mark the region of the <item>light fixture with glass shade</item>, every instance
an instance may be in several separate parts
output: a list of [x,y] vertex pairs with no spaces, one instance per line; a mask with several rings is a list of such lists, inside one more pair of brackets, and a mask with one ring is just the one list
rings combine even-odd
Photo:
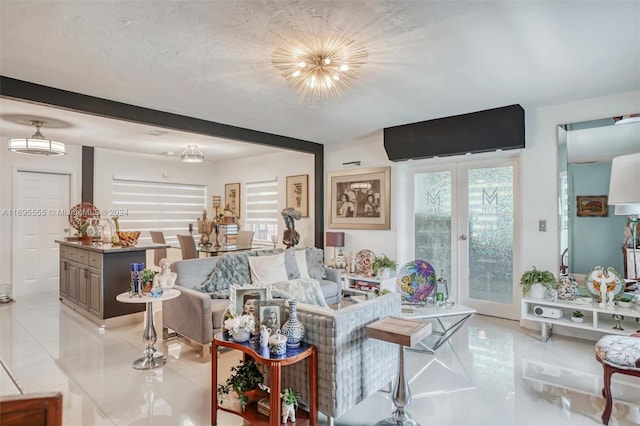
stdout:
[[187,149],[182,153],[181,158],[183,162],[196,163],[203,162],[204,158],[202,151],[197,148],[197,145],[188,145]]
[[638,122],[640,122],[640,114],[634,113],[636,114],[630,114],[622,116],[614,117],[613,116],[614,123],[615,125],[631,123]]
[[66,148],[64,143],[51,140],[44,137],[40,130],[40,128],[45,126],[45,121],[33,120],[32,119],[31,124],[36,127],[36,131],[30,138],[13,138],[8,140],[8,149],[12,152],[24,154],[49,156],[54,155],[66,155]]
[[302,95],[306,104],[321,104],[329,98],[336,96],[342,103],[342,92],[351,86],[363,65],[367,62],[368,53],[364,46],[351,39],[339,36],[329,36],[305,34],[300,36],[295,40],[288,41],[284,46],[276,48],[272,56],[272,64],[283,73],[282,75],[292,88]]
[[637,260],[637,227],[639,222],[640,208],[640,152],[637,153],[619,156],[613,158],[612,162],[610,183],[608,203],[616,206],[614,211],[616,215],[624,215],[628,216],[628,224],[631,229],[631,242],[632,246],[634,263],[633,268],[633,277],[637,282],[639,278],[638,271],[639,266]]

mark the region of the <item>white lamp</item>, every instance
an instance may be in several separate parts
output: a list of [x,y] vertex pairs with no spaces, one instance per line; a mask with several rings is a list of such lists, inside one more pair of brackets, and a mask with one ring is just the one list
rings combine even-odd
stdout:
[[640,153],[634,153],[613,158],[612,163],[609,193],[608,203],[616,206],[614,214],[619,215],[625,215],[629,216],[629,223],[631,227],[633,251],[634,263],[634,278],[638,280],[638,270],[636,250],[636,230],[638,223],[638,216],[640,213]]

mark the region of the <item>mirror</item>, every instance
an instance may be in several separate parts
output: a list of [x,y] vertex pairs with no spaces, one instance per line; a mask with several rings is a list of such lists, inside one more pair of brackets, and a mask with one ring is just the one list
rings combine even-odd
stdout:
[[577,196],[587,196],[597,204],[598,196],[608,196],[612,158],[629,153],[640,152],[640,122],[620,123],[616,124],[613,118],[561,125],[558,129],[559,195],[559,216],[561,267],[560,274],[565,273],[580,277],[596,266],[613,267],[623,275],[623,256],[624,232],[628,216],[615,214],[615,207],[605,205],[607,213],[582,208],[582,214],[578,211]]

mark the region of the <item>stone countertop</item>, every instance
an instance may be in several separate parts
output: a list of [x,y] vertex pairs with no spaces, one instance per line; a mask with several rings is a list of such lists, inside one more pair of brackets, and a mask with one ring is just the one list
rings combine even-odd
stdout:
[[155,243],[147,244],[139,243],[134,246],[128,247],[123,247],[119,245],[115,246],[109,243],[98,244],[96,243],[86,243],[79,241],[54,240],[59,244],[86,250],[102,253],[132,252],[166,248],[171,247],[167,244],[159,244]]

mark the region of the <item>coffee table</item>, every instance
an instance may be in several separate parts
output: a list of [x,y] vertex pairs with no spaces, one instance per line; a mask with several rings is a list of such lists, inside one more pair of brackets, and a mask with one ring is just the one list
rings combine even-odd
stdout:
[[[430,304],[423,307],[411,307],[411,312],[408,312],[408,306],[404,306],[401,315],[403,318],[420,320],[433,320],[434,326],[431,335],[439,337],[432,345],[427,343],[428,338],[424,339],[412,347],[407,347],[407,350],[435,354],[438,348],[445,343],[476,313],[475,309],[463,305],[455,304],[449,308],[442,306],[438,307]],[[453,317],[454,322],[450,324],[445,324],[442,318],[449,318]],[[436,329],[435,324],[441,329]]]

